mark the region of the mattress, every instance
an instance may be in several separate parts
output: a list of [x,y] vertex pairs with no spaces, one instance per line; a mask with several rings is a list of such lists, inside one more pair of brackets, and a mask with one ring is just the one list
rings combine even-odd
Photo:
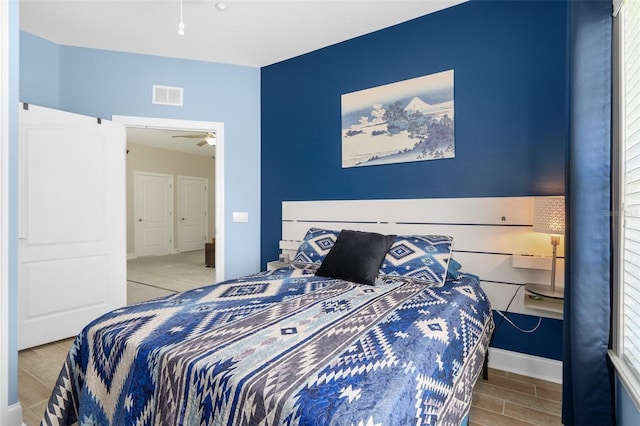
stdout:
[[51,425],[92,424],[113,425],[459,425],[470,409],[472,388],[480,373],[493,327],[490,305],[475,276],[462,274],[437,286],[409,279],[389,279],[371,286],[315,275],[313,270],[288,267],[235,279],[115,310],[89,323],[75,339],[51,395],[42,424]]

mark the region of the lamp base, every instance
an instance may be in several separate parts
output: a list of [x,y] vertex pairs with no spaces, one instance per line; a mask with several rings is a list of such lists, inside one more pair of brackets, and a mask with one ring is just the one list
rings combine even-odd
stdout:
[[546,285],[539,284],[525,283],[525,289],[530,292],[534,294],[539,296],[546,297],[563,300],[564,298],[564,291],[563,289],[552,291],[550,286]]

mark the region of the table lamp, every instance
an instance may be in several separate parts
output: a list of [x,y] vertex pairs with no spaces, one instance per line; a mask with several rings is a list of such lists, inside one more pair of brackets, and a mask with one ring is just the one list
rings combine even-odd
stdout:
[[551,281],[550,286],[539,284],[526,284],[525,288],[529,291],[538,295],[550,297],[558,299],[563,299],[564,295],[562,291],[556,291],[555,286],[557,247],[560,241],[560,237],[565,233],[565,201],[563,196],[556,197],[539,197],[534,199],[533,224],[532,231],[542,233],[551,234],[551,243],[553,248],[551,272]]

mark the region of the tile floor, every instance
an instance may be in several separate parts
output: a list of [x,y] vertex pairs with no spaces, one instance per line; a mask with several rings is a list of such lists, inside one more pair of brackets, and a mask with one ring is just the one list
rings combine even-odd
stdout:
[[[493,369],[489,369],[489,381],[479,379],[474,389],[472,406],[469,418],[469,426],[504,426],[535,425],[544,426],[561,425],[561,386],[554,383]],[[23,421],[28,426],[39,425],[47,403],[50,392],[54,385],[73,338],[60,341],[24,350],[19,352],[19,398],[23,412]],[[172,293],[172,291],[140,283],[128,282],[128,304],[151,299]]]
[[[19,399],[23,412],[23,421],[25,425],[30,426],[39,425],[50,394],[56,382],[59,373],[74,338],[70,338],[48,344],[27,349],[19,352],[18,359],[19,370],[18,374],[19,388]],[[174,293],[175,292],[149,285],[132,282],[127,282],[127,303],[131,304],[153,299]]]
[[[167,277],[171,278],[180,286],[197,287],[215,282],[215,269],[204,266],[204,250],[163,256],[139,258],[127,261],[127,303],[132,304],[175,293],[176,288],[170,287]],[[19,399],[23,412],[23,421],[28,426],[39,425],[51,391],[54,386],[67,353],[73,341],[73,337],[64,340],[20,351],[18,358]]]
[[68,339],[20,351],[18,357],[19,371],[18,375],[19,387],[19,399],[23,414],[23,423],[28,426],[34,426],[39,425],[45,410],[50,393],[54,386],[61,368],[66,357],[66,353],[73,342],[73,338]]

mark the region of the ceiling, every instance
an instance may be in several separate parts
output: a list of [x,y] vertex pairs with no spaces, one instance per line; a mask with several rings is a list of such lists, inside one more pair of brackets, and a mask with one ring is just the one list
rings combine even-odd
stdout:
[[[22,30],[61,45],[84,47],[255,67],[262,67],[403,22],[461,3],[466,0],[249,0],[182,0],[182,14],[185,27],[184,35],[177,34],[180,20],[180,0],[20,0],[20,26]],[[129,143],[148,145],[200,155],[212,155],[213,147],[196,145],[199,139],[175,138],[171,136],[190,132],[149,129],[127,129]],[[221,11],[220,3],[227,7]]]
[[[467,0],[322,0],[183,0],[184,35],[177,35],[180,18],[180,0],[20,0],[20,29],[61,45],[66,45],[207,61],[256,67],[262,67],[387,27],[461,3]],[[222,2],[227,8],[222,12],[215,6]]]

